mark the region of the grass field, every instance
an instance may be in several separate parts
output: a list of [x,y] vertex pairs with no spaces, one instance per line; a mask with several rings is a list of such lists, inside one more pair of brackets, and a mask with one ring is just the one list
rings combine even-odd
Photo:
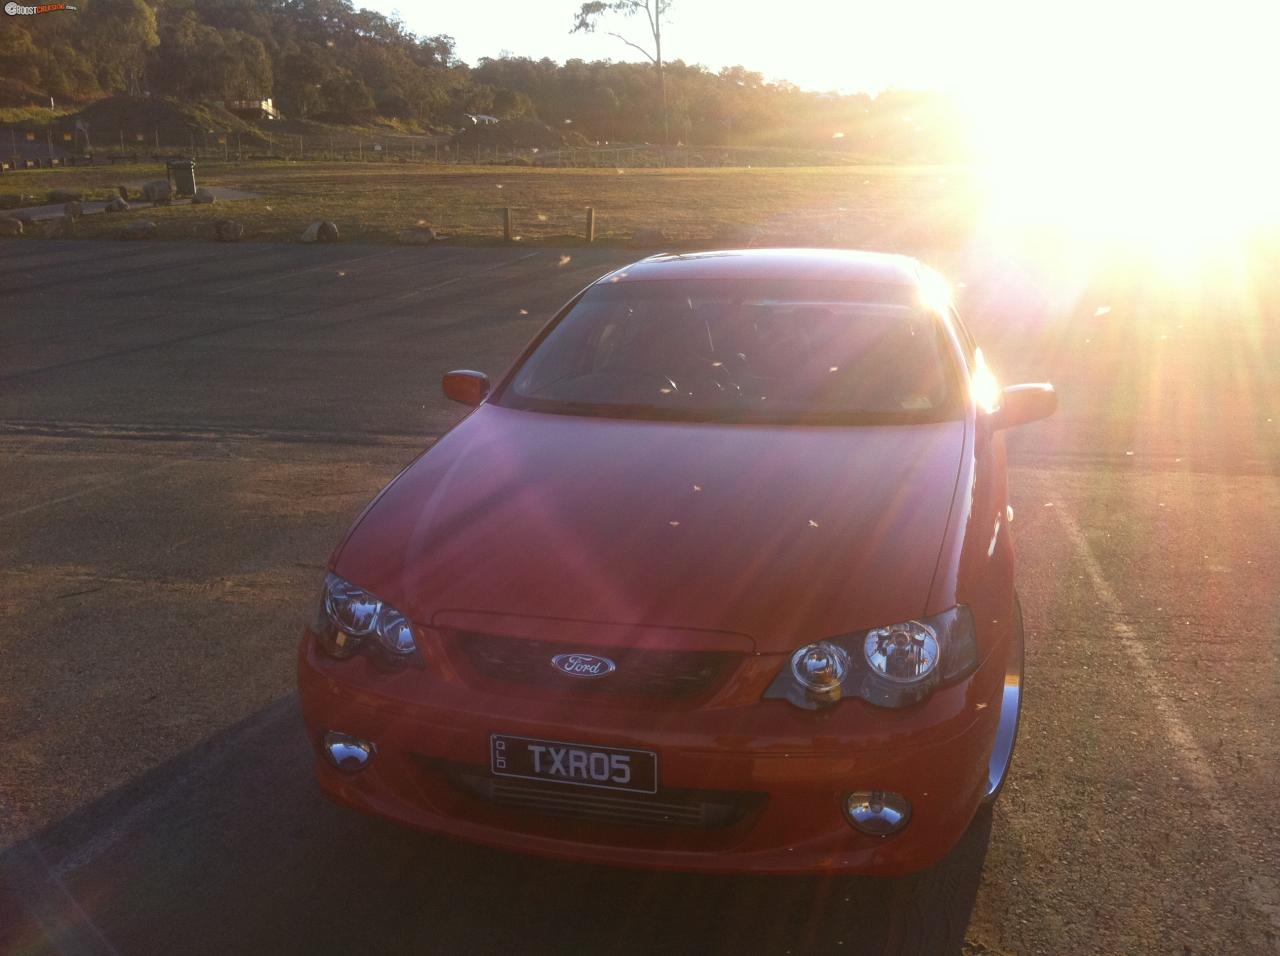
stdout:
[[[249,190],[261,198],[199,206],[137,208],[125,214],[85,216],[77,225],[77,236],[113,238],[126,222],[147,218],[157,223],[162,239],[207,239],[214,219],[231,217],[245,224],[247,241],[294,241],[312,219],[337,221],[344,242],[394,242],[398,231],[424,220],[455,242],[472,244],[502,241],[502,209],[511,207],[519,242],[569,244],[583,241],[586,207],[596,208],[598,242],[628,243],[639,229],[660,229],[669,244],[783,244],[865,246],[892,250],[955,246],[971,233],[976,208],[975,191],[964,168],[871,166],[787,168],[579,169],[331,163],[264,163],[237,165],[205,164],[197,169],[197,183]],[[87,198],[105,196],[116,183],[134,187],[161,175],[157,164],[18,172],[0,179],[0,193],[22,193],[39,198],[54,187],[84,189]]]

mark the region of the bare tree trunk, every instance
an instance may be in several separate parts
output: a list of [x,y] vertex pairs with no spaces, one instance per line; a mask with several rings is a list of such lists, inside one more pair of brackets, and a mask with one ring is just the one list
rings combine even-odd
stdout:
[[663,124],[663,146],[670,145],[668,106],[665,82],[665,72],[662,56],[660,15],[661,17],[661,0],[659,0],[655,5],[654,21],[655,61],[658,76],[661,100]]

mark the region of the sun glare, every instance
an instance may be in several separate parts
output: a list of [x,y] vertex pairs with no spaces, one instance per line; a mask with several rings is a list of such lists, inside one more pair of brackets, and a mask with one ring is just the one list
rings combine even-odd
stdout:
[[1215,20],[1183,18],[1166,6],[1163,11],[1143,8],[1074,23],[1074,32],[1060,24],[1040,23],[1041,30],[1067,29],[1056,52],[1039,59],[1026,54],[985,73],[979,65],[965,92],[991,231],[1039,232],[1105,250],[1123,249],[1175,270],[1226,253],[1235,245],[1280,221],[1280,126],[1271,120],[1276,82],[1273,53],[1255,32],[1265,29],[1241,6],[1232,18],[1215,10]]

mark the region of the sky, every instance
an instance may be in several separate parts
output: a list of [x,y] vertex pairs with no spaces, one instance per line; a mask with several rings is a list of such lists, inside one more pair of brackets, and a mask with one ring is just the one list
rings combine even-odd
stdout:
[[[1009,87],[1094,88],[1183,85],[1201,69],[1223,81],[1222,70],[1275,62],[1274,39],[1280,27],[1280,5],[1272,0],[1217,0],[1212,4],[1180,0],[887,0],[674,0],[664,31],[665,55],[714,68],[740,63],[772,80],[785,79],[809,90],[874,93],[887,88],[936,89],[981,96]],[[475,0],[440,3],[427,0],[355,0],[357,4],[400,15],[416,34],[451,34],[465,63],[507,52],[534,57],[635,60],[641,56],[612,36],[569,33],[580,0]],[[645,22],[614,19],[611,27],[647,45]]]
[[[876,91],[890,86],[919,88],[945,85],[946,73],[960,62],[950,39],[964,16],[957,1],[909,0],[871,4],[860,0],[836,3],[819,0],[789,0],[784,4],[742,0],[675,0],[664,28],[665,57],[713,67],[741,64],[774,80],[783,78],[809,90]],[[456,39],[459,57],[469,63],[506,51],[534,57],[637,60],[641,55],[607,34],[569,34],[577,4],[574,0],[474,0],[470,2],[430,3],[423,0],[356,0],[357,5],[371,6],[389,14],[397,9],[412,31],[422,34],[448,33]],[[647,39],[643,21],[614,21],[618,30],[639,42]],[[918,28],[923,16],[933,25],[926,33]]]

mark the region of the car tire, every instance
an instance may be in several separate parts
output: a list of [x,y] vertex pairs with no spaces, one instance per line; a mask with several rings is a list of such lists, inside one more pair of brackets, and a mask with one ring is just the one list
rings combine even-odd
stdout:
[[983,872],[993,821],[990,805],[983,805],[955,847],[939,862],[925,871],[892,879],[890,925],[882,956],[940,956],[962,952]]

